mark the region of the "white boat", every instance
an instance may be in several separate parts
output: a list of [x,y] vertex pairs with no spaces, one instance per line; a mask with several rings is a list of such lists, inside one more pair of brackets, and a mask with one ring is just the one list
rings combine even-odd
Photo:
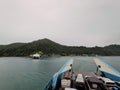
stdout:
[[30,56],[34,59],[38,59],[42,56],[40,54],[36,53],[31,55]]

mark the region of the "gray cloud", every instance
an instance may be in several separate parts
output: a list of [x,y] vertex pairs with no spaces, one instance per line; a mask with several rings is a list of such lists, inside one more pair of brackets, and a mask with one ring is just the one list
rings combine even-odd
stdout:
[[65,45],[74,45],[81,46],[79,45],[90,46],[97,46],[95,45],[102,46],[115,43],[120,45],[120,24],[119,26],[120,20],[120,10],[119,12],[120,4],[119,6],[120,1],[118,0],[88,0],[0,0],[0,44],[6,44],[14,42],[27,42],[35,40],[44,38],[48,38]]

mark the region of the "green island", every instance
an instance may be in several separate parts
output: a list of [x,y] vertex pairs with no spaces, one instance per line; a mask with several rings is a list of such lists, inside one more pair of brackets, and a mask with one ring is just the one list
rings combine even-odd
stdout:
[[103,56],[120,56],[120,45],[117,45],[115,44],[103,47],[99,47],[97,46],[93,47],[77,46],[67,46],[59,44],[50,40],[45,38],[46,39],[43,39],[27,43],[14,43],[7,45],[0,45],[0,57],[13,56],[29,56],[31,54],[38,52],[42,52],[43,55],[49,55],[47,56],[54,55],[60,55],[62,56],[73,55],[77,56],[75,55],[90,56],[94,56],[98,55]]

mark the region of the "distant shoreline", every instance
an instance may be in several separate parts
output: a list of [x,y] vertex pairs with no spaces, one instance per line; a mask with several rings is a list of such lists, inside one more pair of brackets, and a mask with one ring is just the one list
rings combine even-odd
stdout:
[[120,56],[120,45],[111,45],[103,47],[97,47],[99,46],[94,47],[90,47],[78,46],[68,46],[62,45],[48,39],[40,39],[42,40],[35,41],[28,43],[14,43],[7,45],[0,45],[0,57],[9,57],[7,56],[13,57],[11,56],[16,57],[14,56],[23,57],[30,56],[30,55],[35,53],[37,52],[41,52],[42,54],[42,56],[50,56],[54,55],[65,56]]

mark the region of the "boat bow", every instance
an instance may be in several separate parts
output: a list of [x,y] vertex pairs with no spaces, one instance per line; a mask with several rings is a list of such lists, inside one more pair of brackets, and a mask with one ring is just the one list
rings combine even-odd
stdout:
[[115,81],[119,81],[120,83],[120,72],[115,69],[111,66],[104,62],[98,59],[94,59],[97,66],[100,71],[102,72],[104,76],[111,79]]
[[54,90],[56,86],[58,80],[62,78],[61,77],[62,73],[72,70],[73,60],[73,59],[69,60],[68,60],[57,73],[54,74],[52,78],[47,84],[44,88],[43,90],[49,90],[47,89],[51,86]]

